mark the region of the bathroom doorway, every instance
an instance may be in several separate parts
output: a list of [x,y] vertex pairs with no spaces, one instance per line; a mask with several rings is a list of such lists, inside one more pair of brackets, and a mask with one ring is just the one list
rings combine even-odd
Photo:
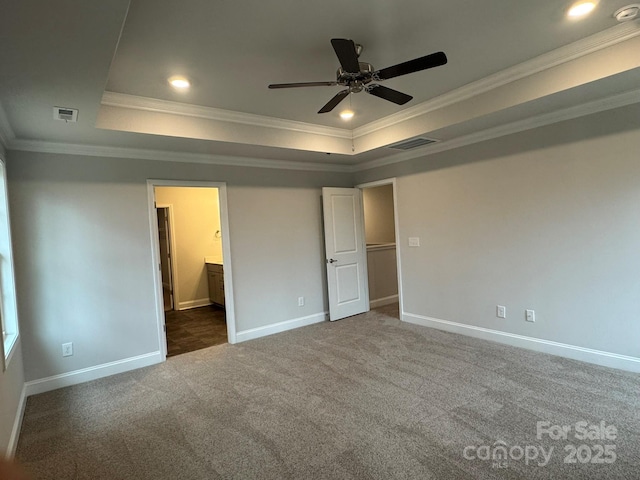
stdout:
[[[224,306],[224,297],[222,277],[223,262],[218,192],[218,188],[164,186],[155,188],[156,208],[159,222],[163,221],[165,225],[158,224],[165,319],[168,357],[177,355],[227,342],[226,321]],[[172,257],[165,267],[171,263],[173,268],[163,268],[163,249]],[[166,286],[170,287],[171,308],[167,309]],[[211,276],[211,267],[217,267],[219,275]]]
[[231,292],[230,267],[224,263],[229,260],[228,235],[226,229],[228,222],[226,207],[226,190],[225,185],[196,182],[148,181],[151,200],[154,234],[154,263],[156,267],[156,287],[158,302],[158,317],[161,346],[167,357],[236,340],[233,311],[233,303],[228,301]]

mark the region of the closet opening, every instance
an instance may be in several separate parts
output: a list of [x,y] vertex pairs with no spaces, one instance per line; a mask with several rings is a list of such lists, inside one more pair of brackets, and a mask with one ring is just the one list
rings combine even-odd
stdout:
[[362,190],[367,262],[370,309],[385,307],[385,313],[392,313],[396,318],[400,318],[401,306],[401,294],[399,268],[399,261],[395,189],[395,179],[391,179],[357,186]]

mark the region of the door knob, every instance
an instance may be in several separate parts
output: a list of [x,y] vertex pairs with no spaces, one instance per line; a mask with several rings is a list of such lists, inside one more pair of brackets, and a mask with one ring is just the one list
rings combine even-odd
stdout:
[[330,264],[338,262],[338,260],[334,259],[331,259],[327,260],[327,263],[331,263]]

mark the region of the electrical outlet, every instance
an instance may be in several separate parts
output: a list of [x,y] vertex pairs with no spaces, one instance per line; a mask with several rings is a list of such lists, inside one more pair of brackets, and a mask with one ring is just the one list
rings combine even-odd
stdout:
[[506,318],[506,307],[504,306],[499,305],[497,306],[496,307],[496,316],[499,318]]
[[525,313],[526,314],[525,318],[527,322],[535,322],[535,312],[536,311],[527,309]]
[[62,344],[62,353],[63,357],[73,356],[73,342],[68,342],[70,343],[66,343]]
[[408,243],[409,247],[419,247],[420,245],[420,241],[419,237],[409,237],[408,239]]
[[298,297],[298,306],[300,307],[304,306],[305,302],[304,297]]

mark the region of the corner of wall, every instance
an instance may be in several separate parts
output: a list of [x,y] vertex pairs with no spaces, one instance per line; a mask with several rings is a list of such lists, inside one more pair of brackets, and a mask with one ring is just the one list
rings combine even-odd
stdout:
[[15,452],[19,438],[26,401],[26,392],[21,343],[19,339],[14,354],[6,366],[6,370],[0,373],[0,451],[4,450],[5,456],[12,457]]
[[27,399],[26,385],[23,383],[17,409],[12,428],[6,453],[6,458],[11,458],[15,455],[22,426]]

